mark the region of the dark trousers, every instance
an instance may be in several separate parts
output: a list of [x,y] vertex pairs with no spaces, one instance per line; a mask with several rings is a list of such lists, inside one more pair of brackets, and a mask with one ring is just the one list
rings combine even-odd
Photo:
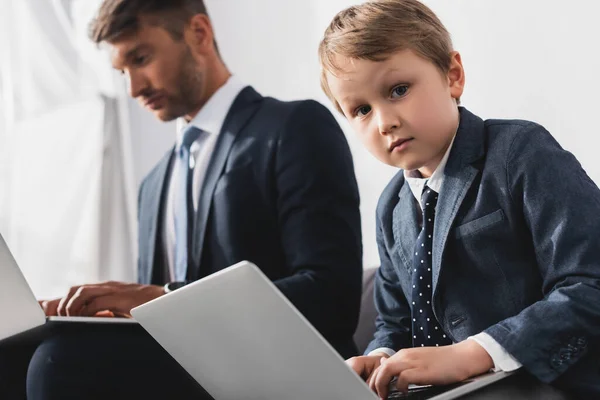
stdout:
[[15,400],[22,400],[26,399],[26,379],[28,366],[31,358],[37,347],[37,342],[30,344],[23,344],[7,346],[0,346],[0,399]]
[[3,351],[0,347],[0,399],[25,399],[25,389],[29,400],[108,399],[196,399],[201,400],[212,399],[192,377],[149,335],[139,326],[90,325],[76,327],[72,324],[59,333],[55,333],[37,346],[12,347]]

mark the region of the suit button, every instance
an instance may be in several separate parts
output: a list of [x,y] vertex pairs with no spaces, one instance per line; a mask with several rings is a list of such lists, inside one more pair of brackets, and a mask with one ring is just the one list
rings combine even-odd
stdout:
[[554,357],[551,362],[552,366],[556,368],[558,368],[564,363],[558,357]]
[[451,327],[455,327],[464,322],[466,318],[462,316],[455,318],[450,321],[450,324],[453,326]]
[[561,364],[571,358],[571,351],[568,349],[563,348],[559,350],[559,357],[557,357],[561,360],[559,361]]

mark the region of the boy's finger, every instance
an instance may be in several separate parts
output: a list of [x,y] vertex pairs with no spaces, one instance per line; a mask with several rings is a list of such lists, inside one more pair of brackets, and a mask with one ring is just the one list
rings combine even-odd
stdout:
[[408,364],[400,360],[396,360],[393,362],[389,361],[382,365],[381,365],[372,385],[372,389],[383,399],[387,398],[389,390],[389,386],[392,379],[396,376],[400,375],[402,372],[410,367]]
[[377,375],[379,368],[380,367],[375,367],[370,373],[366,380],[367,385],[372,388],[371,385],[371,384],[374,380],[374,379]]
[[345,361],[347,365],[351,367],[359,376],[363,376],[365,369],[365,364],[361,359],[361,357],[353,357]]
[[421,385],[426,383],[423,380],[422,371],[417,369],[408,369],[403,371],[398,375],[398,379],[396,385],[399,390],[405,393],[408,392],[408,388],[409,384],[414,384]]

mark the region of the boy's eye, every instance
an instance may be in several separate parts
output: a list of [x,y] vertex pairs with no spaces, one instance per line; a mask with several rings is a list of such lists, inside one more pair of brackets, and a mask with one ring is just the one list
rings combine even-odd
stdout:
[[396,98],[404,96],[407,92],[408,90],[408,86],[404,85],[401,85],[396,87],[392,90],[392,94],[391,96],[392,98]]
[[361,106],[355,110],[355,115],[360,117],[364,116],[370,112],[371,111],[371,107],[369,106]]

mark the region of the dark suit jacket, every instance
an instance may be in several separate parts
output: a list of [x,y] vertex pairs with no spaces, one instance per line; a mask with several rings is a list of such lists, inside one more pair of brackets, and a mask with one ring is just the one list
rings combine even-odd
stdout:
[[[600,335],[600,191],[587,175],[573,155],[563,149],[544,128],[532,122],[500,120],[482,120],[461,107],[460,126],[445,169],[445,179],[439,194],[433,238],[433,302],[435,314],[447,334],[456,342],[485,331],[539,379],[550,383],[560,377],[560,382],[587,393],[600,393],[600,359],[598,350]],[[375,297],[379,314],[375,338],[367,351],[380,347],[399,349],[411,346],[411,324],[409,302],[412,294],[411,275],[415,241],[418,233],[417,205],[401,170],[382,193],[377,212],[377,237],[382,263],[376,279]]]
[[[261,96],[248,86],[238,95],[227,116],[209,165],[200,195],[193,235],[193,258],[188,269],[188,279],[195,280],[243,260],[255,263],[345,358],[357,352],[351,339],[357,323],[361,295],[362,255],[358,192],[351,155],[344,135],[330,112],[316,101],[305,101],[288,103]],[[139,282],[161,284],[166,281],[164,247],[162,242],[163,208],[169,173],[171,150],[143,181],[139,194]]]

